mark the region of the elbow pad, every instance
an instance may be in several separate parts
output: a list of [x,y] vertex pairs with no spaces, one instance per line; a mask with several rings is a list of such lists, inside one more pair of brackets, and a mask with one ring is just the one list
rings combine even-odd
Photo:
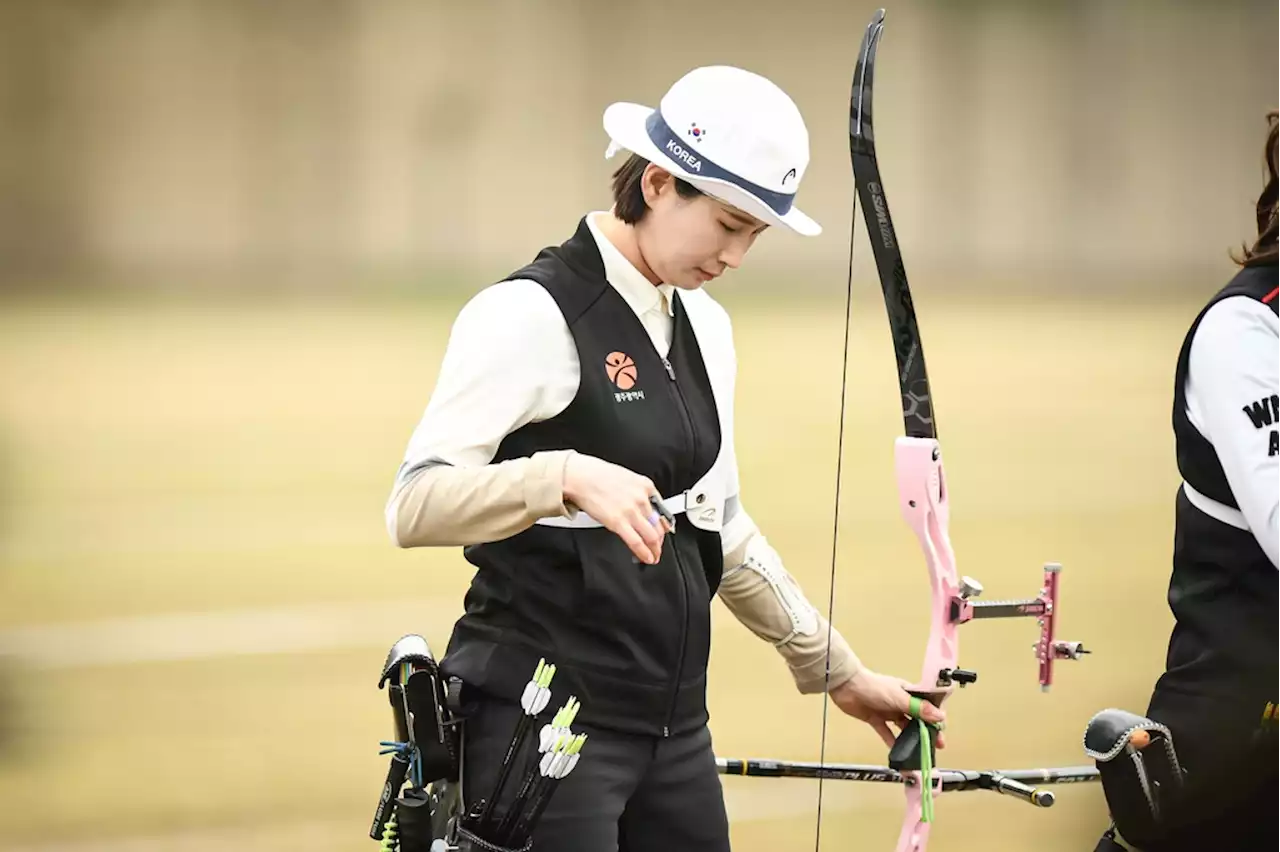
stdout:
[[817,634],[819,627],[818,614],[803,594],[798,585],[783,565],[780,557],[762,534],[757,534],[748,541],[743,562],[737,567],[726,573],[726,576],[742,571],[750,571],[757,575],[769,585],[780,608],[790,621],[790,631],[773,645],[778,646],[786,645],[798,636],[811,636]]

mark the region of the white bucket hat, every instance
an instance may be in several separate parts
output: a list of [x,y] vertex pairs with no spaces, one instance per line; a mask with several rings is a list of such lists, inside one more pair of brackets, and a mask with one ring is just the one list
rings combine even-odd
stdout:
[[692,70],[671,86],[656,109],[628,102],[612,103],[603,114],[603,127],[611,139],[605,158],[612,157],[619,148],[629,150],[712,196],[766,223],[784,225],[805,236],[820,235],[822,226],[792,205],[809,160],[809,136],[800,112],[789,96],[767,78],[732,66],[710,66]]

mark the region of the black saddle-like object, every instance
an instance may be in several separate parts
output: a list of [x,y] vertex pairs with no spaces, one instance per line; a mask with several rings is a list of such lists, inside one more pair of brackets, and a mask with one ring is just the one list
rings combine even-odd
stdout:
[[1172,733],[1168,727],[1151,719],[1120,709],[1111,708],[1098,712],[1087,724],[1083,741],[1085,752],[1098,767],[1105,797],[1110,810],[1114,830],[1104,836],[1100,850],[1125,849],[1116,843],[1115,830],[1125,842],[1140,847],[1159,833],[1160,820],[1175,804],[1175,796],[1183,783],[1184,775],[1175,750]]

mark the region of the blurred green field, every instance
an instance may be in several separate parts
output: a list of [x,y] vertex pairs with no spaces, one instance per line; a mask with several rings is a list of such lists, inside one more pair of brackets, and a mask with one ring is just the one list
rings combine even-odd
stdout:
[[[385,695],[374,688],[385,648],[404,632],[420,632],[442,649],[471,573],[458,550],[396,550],[383,527],[382,506],[408,436],[426,401],[460,295],[429,302],[365,303],[29,302],[0,310],[0,639],[16,689],[14,733],[0,763],[0,850],[374,850],[365,835],[386,766],[376,744],[390,732]],[[940,762],[965,767],[1079,764],[1083,723],[1101,706],[1144,707],[1171,624],[1164,601],[1176,482],[1168,414],[1173,358],[1195,304],[966,301],[932,295],[919,306],[953,501],[952,534],[962,572],[983,580],[990,598],[1023,596],[1036,590],[1044,560],[1064,563],[1062,637],[1081,639],[1097,652],[1084,663],[1063,664],[1053,693],[1039,692],[1027,620],[966,626],[962,662],[982,677],[949,705],[951,743]],[[716,293],[734,314],[740,364],[737,438],[746,505],[821,610],[828,602],[843,327],[842,299],[806,304],[736,302],[731,288]],[[915,678],[927,629],[926,575],[915,541],[896,513],[891,448],[901,428],[884,309],[873,286],[859,287],[851,349],[835,621],[869,665]],[[721,755],[818,759],[822,701],[796,694],[778,656],[717,605],[711,695],[713,733]],[[1084,850],[1105,824],[1099,788],[1065,788],[1051,812],[982,793],[940,799],[931,850]],[[806,781],[725,779],[738,852],[812,847],[818,789]],[[889,850],[899,830],[902,791],[885,785],[825,784],[821,848]],[[885,749],[859,722],[831,717],[828,759],[882,763]]]

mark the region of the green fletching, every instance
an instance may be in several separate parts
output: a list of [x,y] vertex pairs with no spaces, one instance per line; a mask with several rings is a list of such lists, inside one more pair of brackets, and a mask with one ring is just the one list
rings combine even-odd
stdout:
[[577,712],[577,705],[574,698],[571,696],[564,706],[559,709],[552,721],[551,726],[556,729],[567,728],[571,723]]

